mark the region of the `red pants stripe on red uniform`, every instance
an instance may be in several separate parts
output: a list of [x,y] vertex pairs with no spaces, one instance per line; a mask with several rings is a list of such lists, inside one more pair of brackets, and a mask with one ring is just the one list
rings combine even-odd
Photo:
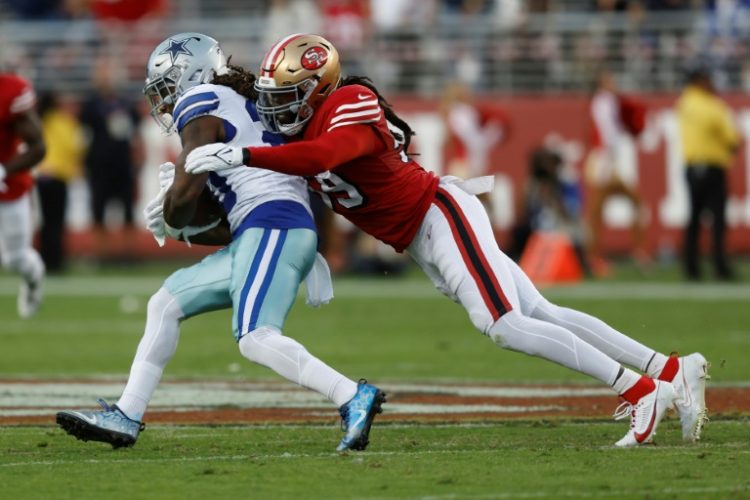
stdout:
[[449,223],[455,241],[466,266],[474,280],[487,307],[495,321],[507,312],[513,309],[502,290],[477,240],[476,236],[459,205],[446,190],[438,187],[435,204],[443,213]]

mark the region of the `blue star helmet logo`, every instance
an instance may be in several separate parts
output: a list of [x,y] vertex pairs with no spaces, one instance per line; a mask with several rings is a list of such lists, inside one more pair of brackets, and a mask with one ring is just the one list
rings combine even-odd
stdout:
[[169,46],[158,54],[164,54],[169,53],[171,60],[173,64],[178,56],[181,54],[185,54],[190,56],[194,55],[185,46],[189,41],[193,39],[198,39],[195,37],[191,37],[181,40],[177,40],[169,39]]

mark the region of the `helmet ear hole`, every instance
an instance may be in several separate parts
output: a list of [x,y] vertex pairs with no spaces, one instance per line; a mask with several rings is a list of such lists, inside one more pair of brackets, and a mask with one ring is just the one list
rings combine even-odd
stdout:
[[202,69],[198,69],[189,76],[188,80],[189,82],[193,82],[200,81],[201,79],[201,75],[203,74],[203,70]]

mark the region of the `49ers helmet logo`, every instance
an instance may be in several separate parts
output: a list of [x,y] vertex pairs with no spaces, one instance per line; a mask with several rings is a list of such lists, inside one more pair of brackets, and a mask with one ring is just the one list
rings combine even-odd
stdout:
[[328,52],[321,47],[314,46],[305,51],[301,59],[301,65],[308,70],[316,70],[324,66],[328,58]]

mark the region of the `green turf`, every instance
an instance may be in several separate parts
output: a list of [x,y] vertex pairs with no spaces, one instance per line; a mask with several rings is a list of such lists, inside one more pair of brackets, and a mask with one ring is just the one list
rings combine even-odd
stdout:
[[[55,427],[0,427],[0,499],[51,498],[99,499],[120,498],[325,498],[340,497],[543,498],[601,496],[615,498],[750,498],[750,423],[745,419],[711,421],[701,445],[682,445],[676,420],[665,422],[658,435],[659,446],[620,451],[610,447],[626,430],[622,422],[515,421],[478,426],[376,425],[368,453],[339,456],[330,452],[340,435],[333,420],[326,426],[179,427],[151,425],[133,449],[113,451],[99,443],[79,443]],[[353,378],[366,377],[373,381],[454,380],[505,382],[595,382],[542,360],[499,349],[474,329],[459,306],[438,295],[422,277],[399,280],[336,280],[337,299],[319,311],[299,303],[292,312],[285,332],[303,342],[315,354]],[[48,283],[49,296],[39,316],[25,322],[15,317],[15,279],[0,276],[0,379],[43,377],[54,379],[126,375],[142,332],[146,301],[167,273],[150,268],[143,273],[78,274],[69,280],[55,278]],[[610,282],[544,292],[557,303],[591,312],[657,350],[701,351],[713,362],[712,383],[749,383],[750,329],[747,286],[688,286],[674,281],[670,284]],[[229,312],[216,312],[184,322],[179,350],[165,372],[166,378],[278,379],[272,372],[243,361],[231,336]]]
[[[388,379],[463,379],[517,382],[532,381],[587,381],[585,377],[555,365],[517,353],[502,350],[473,328],[461,307],[438,295],[424,279],[360,281],[350,279],[336,282],[342,293],[329,305],[315,311],[299,301],[289,317],[286,333],[298,339],[317,355],[353,378]],[[116,291],[123,278],[107,277],[90,284],[91,280],[74,283],[75,295],[67,294],[67,281],[58,280],[50,285],[51,293],[40,315],[29,321],[15,317],[13,297],[8,294],[0,296],[0,342],[0,376],[36,375],[52,377],[126,373],[142,332],[149,293],[156,290],[162,280],[152,277],[125,282],[123,294]],[[638,340],[660,351],[703,352],[713,363],[714,382],[732,382],[750,380],[746,362],[750,354],[750,321],[746,297],[736,293],[720,300],[702,300],[699,286],[697,298],[639,297],[637,288],[634,297],[609,299],[597,295],[604,290],[617,290],[618,284],[604,284],[584,295],[572,290],[556,290],[548,293],[555,302],[594,314]],[[164,374],[168,377],[276,377],[269,371],[243,361],[231,336],[231,313],[222,310],[184,321],[178,352]]]
[[454,426],[378,426],[373,432],[373,444],[368,452],[340,456],[330,451],[338,437],[333,425],[320,427],[189,427],[153,426],[145,432],[135,448],[114,451],[102,443],[80,443],[54,429],[35,427],[9,428],[0,433],[0,486],[3,498],[135,498],[142,499],[293,498],[435,497],[440,498],[545,498],[599,496],[619,498],[745,498],[750,495],[750,424],[746,421],[713,422],[707,442],[690,446],[679,443],[679,431],[670,421],[663,426],[660,445],[625,451],[602,445],[618,439],[622,427],[611,423],[532,422],[523,421],[458,428]]

